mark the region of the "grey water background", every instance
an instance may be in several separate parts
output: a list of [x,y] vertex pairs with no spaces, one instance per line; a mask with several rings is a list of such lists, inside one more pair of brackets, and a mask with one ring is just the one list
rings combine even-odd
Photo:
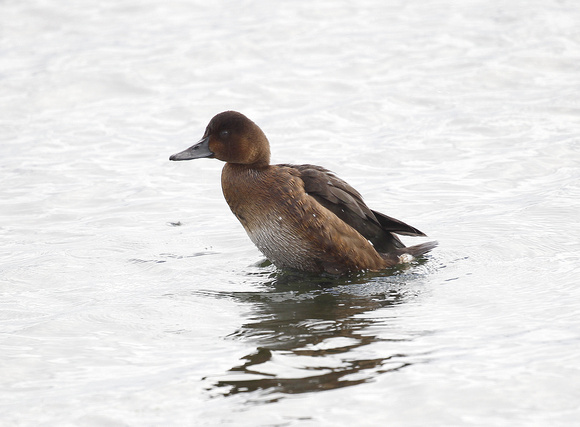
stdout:
[[[1,426],[217,426],[426,426],[569,426],[580,420],[580,24],[578,1],[387,0],[305,2],[137,0],[74,1],[4,0],[0,4],[0,420]],[[222,164],[212,159],[173,164],[167,157],[197,142],[212,115],[227,109],[239,110],[258,123],[270,138],[274,162],[321,164],[358,188],[372,208],[410,223],[441,243],[427,261],[401,270],[344,279],[314,278],[278,271],[264,261],[224,202],[219,181]]]

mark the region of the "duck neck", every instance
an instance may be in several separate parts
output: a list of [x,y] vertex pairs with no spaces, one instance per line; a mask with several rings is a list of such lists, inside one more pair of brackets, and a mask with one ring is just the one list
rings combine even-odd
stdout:
[[222,173],[222,179],[239,179],[237,178],[246,179],[249,177],[256,176],[268,169],[271,166],[267,163],[258,163],[247,165],[249,164],[230,163],[226,163],[223,168]]
[[261,187],[259,183],[270,166],[269,165],[259,166],[230,163],[226,163],[222,171],[221,181],[223,194],[230,208],[236,213],[236,207],[243,203],[247,200],[254,196],[259,192]]

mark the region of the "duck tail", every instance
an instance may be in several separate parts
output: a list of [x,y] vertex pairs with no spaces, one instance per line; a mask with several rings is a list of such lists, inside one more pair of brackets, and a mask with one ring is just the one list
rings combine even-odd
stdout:
[[412,246],[403,248],[397,250],[397,254],[399,259],[401,263],[412,261],[412,259],[420,257],[424,255],[439,245],[437,241],[432,241]]
[[387,253],[380,253],[381,257],[386,261],[386,267],[392,267],[398,264],[403,264],[412,262],[415,259],[424,255],[430,251],[438,245],[438,241],[433,241],[408,247],[399,248],[394,251]]

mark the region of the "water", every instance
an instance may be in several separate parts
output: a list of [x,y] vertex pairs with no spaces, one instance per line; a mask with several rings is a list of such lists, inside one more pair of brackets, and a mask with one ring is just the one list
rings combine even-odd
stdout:
[[[353,2],[177,1],[121,1],[75,2],[30,0],[0,2],[0,408],[2,426],[155,426],[159,425],[314,426],[534,425],[575,426],[580,416],[579,220],[580,196],[580,8],[574,1],[371,1]],[[168,156],[196,142],[212,115],[227,109],[240,110],[259,124],[271,140],[274,162],[315,163],[331,169],[362,192],[370,207],[411,223],[441,243],[430,259],[409,269],[334,281],[279,272],[266,264],[226,206],[219,187],[220,161],[168,162]]]

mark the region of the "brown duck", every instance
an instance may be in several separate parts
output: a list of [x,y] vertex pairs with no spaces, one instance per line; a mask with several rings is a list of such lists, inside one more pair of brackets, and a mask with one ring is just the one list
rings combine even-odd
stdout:
[[279,268],[288,268],[317,273],[343,274],[365,270],[376,271],[409,261],[428,252],[436,246],[437,241],[406,247],[395,234],[411,236],[426,236],[421,231],[398,220],[369,209],[355,189],[326,169],[313,165],[270,164],[270,151],[268,139],[258,126],[241,113],[226,111],[215,116],[209,123],[201,140],[191,147],[169,158],[176,161],[203,158],[215,158],[226,162],[222,172],[222,187],[225,199],[253,242],[266,257]]

